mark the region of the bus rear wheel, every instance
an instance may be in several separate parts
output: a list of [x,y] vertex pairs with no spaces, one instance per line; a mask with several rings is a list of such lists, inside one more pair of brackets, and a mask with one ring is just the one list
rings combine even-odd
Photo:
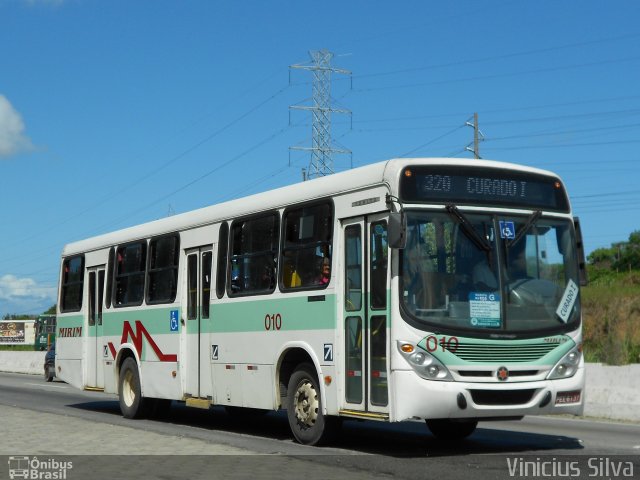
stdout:
[[142,397],[140,378],[136,361],[130,357],[125,359],[120,370],[119,381],[119,402],[121,411],[124,417],[132,419],[141,418],[147,414],[148,401]]
[[476,429],[478,422],[475,420],[462,420],[440,419],[435,420],[426,420],[427,425],[432,434],[441,440],[445,440],[452,441],[461,440],[471,435]]
[[313,366],[307,363],[299,365],[289,380],[287,394],[287,415],[291,431],[298,442],[305,445],[315,445],[325,443],[330,440],[339,428],[340,419],[336,417],[328,417],[323,414],[323,405],[317,375]]

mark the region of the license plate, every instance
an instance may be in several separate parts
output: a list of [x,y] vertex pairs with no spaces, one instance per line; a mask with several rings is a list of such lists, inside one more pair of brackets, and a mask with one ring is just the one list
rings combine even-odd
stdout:
[[556,405],[561,404],[579,403],[581,396],[581,391],[571,391],[567,392],[557,392],[555,403]]

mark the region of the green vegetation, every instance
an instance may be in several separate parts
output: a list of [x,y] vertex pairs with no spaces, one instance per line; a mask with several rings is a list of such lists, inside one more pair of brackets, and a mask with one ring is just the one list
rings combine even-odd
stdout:
[[4,320],[13,320],[17,321],[26,320],[32,320],[38,316],[36,315],[21,315],[11,314],[7,314],[1,319]]
[[[31,320],[37,318],[40,314],[5,314],[2,318],[2,320],[13,320],[17,321],[24,320]],[[50,314],[55,316],[57,309],[57,305],[55,304],[48,309],[44,312],[42,314],[46,315]]]
[[33,351],[34,349],[33,343],[29,345],[0,345],[0,351]]
[[590,362],[600,362],[613,365],[640,363],[640,230],[630,234],[629,241],[615,244],[610,248],[601,248],[593,251],[589,256],[588,268],[590,284],[582,289],[582,300],[584,324],[584,348],[586,360]]

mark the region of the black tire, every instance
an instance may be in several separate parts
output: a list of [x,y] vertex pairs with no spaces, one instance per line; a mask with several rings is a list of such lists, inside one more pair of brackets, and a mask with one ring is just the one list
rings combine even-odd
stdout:
[[439,419],[435,420],[426,420],[427,425],[432,434],[441,440],[452,441],[461,440],[471,435],[476,429],[478,422],[475,420],[462,420]]
[[120,408],[122,413],[125,418],[135,419],[145,417],[148,413],[149,401],[141,396],[141,386],[137,363],[133,358],[129,357],[123,363],[120,371],[118,387]]
[[291,431],[298,442],[305,445],[316,445],[325,443],[332,439],[340,427],[340,419],[336,417],[328,417],[323,414],[323,404],[316,372],[312,365],[306,363],[298,366],[290,378],[287,393],[287,415]]

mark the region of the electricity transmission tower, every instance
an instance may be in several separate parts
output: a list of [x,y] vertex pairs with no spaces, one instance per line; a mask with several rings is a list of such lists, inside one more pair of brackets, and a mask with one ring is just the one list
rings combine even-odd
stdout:
[[478,122],[478,114],[474,113],[473,119],[473,123],[470,123],[471,119],[465,122],[465,125],[474,128],[474,133],[473,150],[470,144],[465,147],[465,150],[473,153],[475,159],[481,159],[479,151],[479,142],[484,140],[484,136],[479,129]]
[[309,65],[294,64],[289,69],[301,69],[311,71],[313,75],[312,98],[313,106],[302,106],[296,105],[288,107],[291,109],[312,111],[312,147],[289,147],[293,150],[311,151],[311,158],[306,177],[311,178],[328,175],[334,173],[333,160],[333,153],[344,154],[352,154],[349,150],[334,148],[331,136],[331,113],[350,114],[350,110],[331,108],[331,77],[332,73],[351,75],[350,71],[337,68],[331,66],[332,53],[327,50],[309,51],[313,64]]

